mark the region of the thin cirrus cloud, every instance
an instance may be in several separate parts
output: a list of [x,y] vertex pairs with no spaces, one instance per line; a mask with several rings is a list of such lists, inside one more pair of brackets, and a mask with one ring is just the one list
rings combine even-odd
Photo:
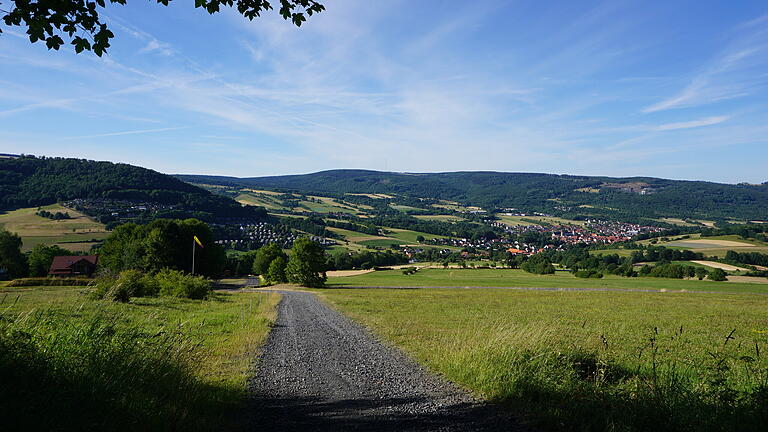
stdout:
[[696,128],[701,127],[710,126],[722,123],[728,120],[730,118],[727,116],[715,116],[692,121],[671,123],[660,125],[655,128],[656,131],[668,131],[675,130]]

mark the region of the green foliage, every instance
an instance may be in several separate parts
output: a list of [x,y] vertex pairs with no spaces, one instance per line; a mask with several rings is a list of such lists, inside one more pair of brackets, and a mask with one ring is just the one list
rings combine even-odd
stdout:
[[578,270],[574,272],[574,276],[581,278],[603,278],[603,274],[600,272],[596,270],[592,269],[587,269],[583,270]]
[[174,205],[181,213],[202,212],[211,215],[261,217],[266,214],[263,208],[244,207],[230,198],[214,194],[170,176],[136,166],[67,158],[38,158],[26,156],[13,159],[0,159],[0,209],[13,209],[53,204],[61,201],[75,199],[106,199],[129,200]]
[[412,275],[418,272],[418,268],[416,267],[409,267],[402,269],[402,274],[405,275]]
[[105,312],[83,320],[69,319],[52,313],[24,314],[0,320],[0,413],[8,430],[58,430],[62,431],[95,430],[129,431],[136,430],[167,430],[170,424],[179,430],[198,429],[194,412],[207,409],[205,405],[213,402],[205,384],[199,381],[193,373],[198,360],[193,343],[176,332],[149,333],[139,326],[120,324],[118,315],[110,316]]
[[267,278],[270,282],[275,283],[283,283],[287,282],[286,270],[287,262],[286,258],[283,256],[276,256],[272,261],[269,266],[267,274]]
[[327,258],[324,251],[320,245],[307,238],[299,238],[294,243],[286,268],[286,275],[289,282],[308,287],[323,287],[327,278],[325,271]]
[[206,299],[211,292],[213,286],[211,281],[199,276],[193,276],[176,270],[164,269],[155,274],[145,274],[136,270],[125,270],[117,274],[104,274],[97,278],[93,283],[92,297],[99,299],[105,299],[124,303],[135,297],[150,297],[159,295],[163,296],[194,299]]
[[50,269],[54,256],[64,256],[73,255],[73,253],[56,245],[51,246],[47,246],[44,244],[37,244],[28,255],[29,271],[29,276],[34,277],[39,277],[46,276]]
[[192,237],[197,236],[203,244],[204,248],[197,247],[195,254],[196,263],[195,268],[196,273],[211,277],[220,276],[226,261],[226,255],[222,248],[213,242],[213,235],[208,225],[196,219],[177,220],[157,219],[146,225],[126,224],[117,227],[104,242],[99,250],[101,266],[116,272],[129,269],[141,270],[146,273],[154,273],[162,269],[167,268],[191,272],[192,262]]
[[669,263],[667,264],[660,264],[653,267],[648,275],[652,277],[658,277],[680,279],[695,276],[696,272],[695,267]]
[[281,257],[287,260],[287,256],[278,245],[274,243],[270,243],[258,249],[253,262],[253,272],[257,274],[264,275],[268,274],[270,265],[274,259]]
[[[11,9],[5,12],[3,20],[6,25],[24,27],[31,43],[44,42],[48,49],[58,50],[65,42],[64,38],[68,38],[76,53],[91,51],[99,57],[103,55],[110,46],[110,41],[114,35],[99,14],[99,9],[105,8],[108,3],[125,4],[127,0],[96,0],[96,2],[85,2],[72,0],[53,2],[32,2],[15,1]],[[325,10],[324,6],[315,0],[279,0],[279,14],[285,19],[298,26],[305,22],[307,17]],[[273,8],[269,0],[259,0],[251,2],[237,2],[237,11],[250,20]],[[222,7],[231,7],[236,4],[234,0],[195,0],[195,8],[202,8],[211,14],[219,12]],[[157,4],[167,5],[171,0],[157,0]]]
[[211,292],[213,286],[211,281],[200,276],[194,276],[175,270],[167,269],[163,269],[154,276],[158,287],[160,295],[193,299],[204,299],[208,297]]
[[68,212],[50,212],[46,210],[37,210],[36,215],[54,220],[58,220],[71,219],[71,217]]
[[525,271],[531,273],[544,275],[545,274],[554,274],[555,270],[551,262],[545,257],[541,254],[537,254],[532,256],[523,263],[522,262],[521,268]]
[[[449,200],[490,209],[512,207],[557,214],[571,218],[597,217],[630,221],[642,218],[677,217],[683,218],[720,219],[731,217],[742,219],[763,219],[768,212],[768,188],[763,185],[734,185],[695,181],[681,181],[652,178],[615,178],[524,173],[461,172],[412,175],[403,173],[391,173],[361,170],[332,170],[304,175],[276,176],[238,179],[187,175],[185,179],[201,183],[237,185],[255,188],[267,188],[323,194],[366,193],[392,193],[409,197]],[[645,183],[652,192],[644,195],[624,191],[619,187],[602,187],[607,183],[617,185],[631,182]],[[599,193],[580,192],[581,188],[600,188]],[[568,211],[560,210],[564,207],[570,207]]]
[[708,278],[713,281],[726,281],[727,279],[727,274],[724,270],[716,268],[717,269],[710,270],[708,274]]
[[695,271],[695,275],[698,280],[703,280],[708,274],[708,272],[706,268],[702,267],[698,267],[693,271]]
[[22,240],[18,235],[7,231],[0,225],[0,279],[7,278],[16,278],[26,276],[28,269],[28,265],[26,257],[21,252]]

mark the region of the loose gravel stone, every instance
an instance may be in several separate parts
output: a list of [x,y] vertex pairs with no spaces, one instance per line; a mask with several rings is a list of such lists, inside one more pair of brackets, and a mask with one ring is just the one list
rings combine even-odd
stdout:
[[510,415],[472,397],[466,392],[431,374],[398,350],[380,343],[364,328],[321,303],[314,294],[299,292],[282,292],[283,296],[278,312],[278,319],[269,336],[258,365],[258,372],[250,384],[254,398],[248,421],[250,430],[317,431],[372,430],[377,431],[499,431],[524,430]]

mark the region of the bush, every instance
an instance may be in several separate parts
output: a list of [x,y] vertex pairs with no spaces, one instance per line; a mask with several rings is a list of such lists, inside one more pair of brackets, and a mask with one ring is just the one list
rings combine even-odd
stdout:
[[581,278],[602,278],[603,274],[597,270],[595,269],[585,269],[583,270],[579,270],[574,273],[575,276]]
[[407,267],[402,270],[403,275],[410,275],[415,274],[418,270],[418,268],[416,267]]
[[167,269],[163,269],[155,275],[155,279],[159,288],[159,295],[193,299],[206,299],[212,290],[212,285],[211,281],[200,276],[192,276],[176,270]]
[[709,270],[708,278],[713,281],[727,281],[727,274],[724,270],[720,269],[714,269],[710,271]]
[[93,297],[100,299],[105,299],[122,302],[128,302],[131,297],[147,297],[159,295],[195,299],[206,299],[212,288],[212,281],[199,276],[192,276],[176,270],[164,269],[156,275],[144,274],[135,270],[126,270],[116,275],[112,273],[103,274],[93,282],[94,289]]

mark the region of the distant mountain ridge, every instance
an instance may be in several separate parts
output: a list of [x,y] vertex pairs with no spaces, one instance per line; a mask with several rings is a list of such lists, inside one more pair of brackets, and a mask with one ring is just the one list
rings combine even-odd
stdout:
[[481,206],[488,209],[513,208],[582,217],[660,218],[667,217],[698,219],[721,219],[768,220],[768,184],[756,185],[740,184],[736,185],[699,181],[670,180],[650,177],[632,177],[628,178],[527,173],[508,173],[483,171],[432,173],[400,173],[347,169],[324,171],[308,174],[243,178],[199,175],[174,175],[179,179],[192,183],[240,187],[263,188],[295,192],[340,195],[351,193],[399,194],[411,197],[440,199]]
[[47,205],[66,200],[79,199],[105,199],[147,201],[177,206],[181,210],[208,213],[212,215],[233,216],[253,211],[229,198],[214,194],[168,175],[144,168],[130,165],[80,159],[21,156],[16,158],[0,158],[0,210]]

